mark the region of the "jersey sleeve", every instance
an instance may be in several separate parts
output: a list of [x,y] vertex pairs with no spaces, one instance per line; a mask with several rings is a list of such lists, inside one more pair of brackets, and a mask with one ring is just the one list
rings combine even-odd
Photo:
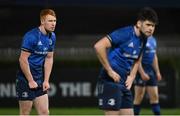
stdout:
[[154,42],[155,50],[157,49],[157,43],[156,38],[154,38]]
[[112,45],[116,45],[114,46],[124,43],[126,41],[127,41],[129,35],[127,31],[122,29],[117,29],[119,30],[116,30],[111,33],[107,35],[108,39],[111,41]]
[[50,43],[49,52],[50,52],[54,51],[55,47],[56,39],[56,37],[54,33],[52,33],[52,38],[51,36]]
[[34,51],[34,47],[36,42],[36,40],[35,36],[31,35],[26,35],[23,37],[23,41],[21,46],[21,50],[26,51],[32,53]]
[[150,45],[152,45],[155,52],[156,52],[157,48],[157,42],[155,37],[152,37],[152,44]]

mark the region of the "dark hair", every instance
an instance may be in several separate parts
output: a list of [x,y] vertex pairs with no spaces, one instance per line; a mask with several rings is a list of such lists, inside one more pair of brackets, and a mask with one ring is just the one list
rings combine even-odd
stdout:
[[141,12],[139,12],[137,17],[137,21],[140,20],[145,21],[146,20],[151,21],[157,25],[158,23],[158,18],[157,14],[152,8],[148,7],[144,7],[144,8],[139,11]]

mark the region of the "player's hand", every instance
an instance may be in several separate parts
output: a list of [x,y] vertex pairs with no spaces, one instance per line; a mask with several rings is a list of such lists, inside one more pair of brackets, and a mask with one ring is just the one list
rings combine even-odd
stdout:
[[50,87],[49,82],[45,81],[43,83],[43,91],[45,91],[49,89]]
[[30,89],[34,89],[38,87],[38,84],[33,80],[28,83],[28,84],[30,88]]
[[141,76],[142,80],[147,81],[150,79],[149,75],[145,73],[142,75]]
[[156,74],[157,78],[158,81],[162,80],[162,77],[160,73],[158,73]]
[[115,82],[119,83],[117,82],[119,82],[121,77],[120,76],[120,75],[113,70],[109,71],[108,70],[108,74],[114,81]]
[[126,87],[129,91],[130,90],[134,79],[132,79],[134,78],[129,75],[126,80],[125,85],[126,83]]

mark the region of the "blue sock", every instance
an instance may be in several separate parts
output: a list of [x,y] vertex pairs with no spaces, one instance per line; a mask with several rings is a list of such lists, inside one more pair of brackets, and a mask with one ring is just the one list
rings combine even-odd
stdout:
[[141,106],[139,105],[134,105],[134,115],[139,115],[141,108]]
[[160,107],[159,103],[154,103],[156,104],[151,104],[153,113],[155,114],[153,115],[160,115]]

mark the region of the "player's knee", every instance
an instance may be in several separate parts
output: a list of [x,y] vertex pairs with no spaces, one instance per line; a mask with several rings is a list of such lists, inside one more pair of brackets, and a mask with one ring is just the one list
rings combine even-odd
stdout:
[[20,115],[29,115],[31,111],[30,109],[20,109]]
[[47,109],[42,109],[37,113],[40,115],[48,115],[49,114],[49,110]]
[[158,94],[153,94],[155,95],[151,95],[150,100],[151,103],[158,103],[159,102],[159,98]]
[[141,101],[143,100],[134,100],[134,104],[141,104]]
[[142,95],[144,94],[139,94],[139,95],[135,97],[134,102],[134,104],[140,104],[144,96]]
[[139,93],[139,100],[142,100],[144,96],[145,95],[141,93],[140,95]]

